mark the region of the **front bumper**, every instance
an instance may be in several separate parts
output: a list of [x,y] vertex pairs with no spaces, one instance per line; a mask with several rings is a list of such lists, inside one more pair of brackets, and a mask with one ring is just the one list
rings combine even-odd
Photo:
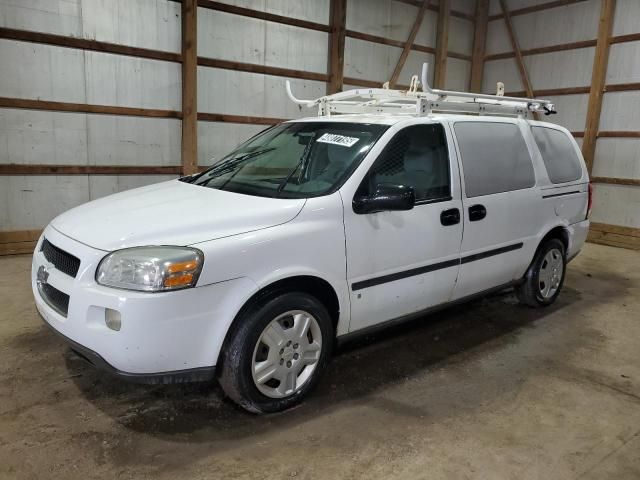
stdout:
[[[213,377],[219,353],[227,331],[246,294],[256,288],[251,280],[244,278],[172,292],[149,293],[120,290],[101,286],[95,282],[95,271],[99,262],[108,253],[85,245],[66,236],[49,226],[42,235],[55,246],[79,258],[80,266],[75,278],[58,270],[49,263],[40,250],[41,238],[34,253],[32,268],[32,288],[37,309],[47,324],[70,344],[71,348],[97,367],[130,380],[152,383],[207,380]],[[69,296],[67,316],[44,300],[38,288],[37,271],[44,264],[49,272],[47,284]],[[117,310],[121,315],[122,325],[119,331],[110,330],[105,323],[105,309]]]

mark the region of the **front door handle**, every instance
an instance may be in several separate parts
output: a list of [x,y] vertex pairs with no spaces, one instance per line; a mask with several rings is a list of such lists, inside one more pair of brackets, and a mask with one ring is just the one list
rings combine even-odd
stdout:
[[478,221],[484,219],[486,216],[486,209],[483,205],[479,204],[477,204],[472,206],[468,208],[469,214],[469,220],[472,221]]
[[448,226],[458,224],[460,221],[460,212],[458,208],[455,208],[442,211],[440,216],[441,224],[444,226]]

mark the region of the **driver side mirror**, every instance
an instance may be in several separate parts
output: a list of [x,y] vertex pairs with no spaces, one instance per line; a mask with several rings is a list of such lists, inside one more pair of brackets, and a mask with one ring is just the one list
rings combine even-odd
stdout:
[[413,187],[393,184],[379,184],[373,194],[365,196],[356,196],[353,200],[352,205],[353,209],[356,214],[366,214],[384,211],[404,211],[413,209],[415,205],[415,192]]

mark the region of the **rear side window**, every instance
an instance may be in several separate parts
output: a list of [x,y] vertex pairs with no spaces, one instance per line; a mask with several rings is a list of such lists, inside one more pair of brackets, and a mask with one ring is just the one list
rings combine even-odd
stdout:
[[467,198],[522,189],[532,187],[535,183],[535,176],[531,159],[525,142],[517,125],[509,123],[469,122],[458,122],[454,126],[461,153]]
[[566,134],[561,131],[554,129],[542,127],[532,127],[531,129],[536,143],[541,153],[546,170],[552,183],[561,183],[578,180],[582,175],[581,163],[573,144]]
[[417,201],[432,201],[444,199],[450,197],[449,161],[445,136],[442,124],[427,124],[410,126],[397,133],[389,142],[372,167],[359,189],[359,194],[371,194],[379,184],[394,184],[414,187]]

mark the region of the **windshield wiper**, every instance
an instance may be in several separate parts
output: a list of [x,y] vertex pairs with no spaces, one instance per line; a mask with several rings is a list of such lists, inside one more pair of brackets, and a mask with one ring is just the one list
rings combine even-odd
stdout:
[[282,191],[293,176],[300,167],[302,167],[302,173],[306,165],[305,165],[310,153],[312,144],[315,137],[315,132],[313,132],[310,137],[308,142],[301,156],[299,161],[292,170],[279,185],[276,192],[279,196]]
[[214,174],[216,175],[209,178],[201,185],[206,186],[212,179],[229,172],[241,164],[249,160],[257,158],[259,156],[276,149],[274,147],[270,147],[264,149],[244,154],[224,162],[217,166],[214,166],[202,174]]

